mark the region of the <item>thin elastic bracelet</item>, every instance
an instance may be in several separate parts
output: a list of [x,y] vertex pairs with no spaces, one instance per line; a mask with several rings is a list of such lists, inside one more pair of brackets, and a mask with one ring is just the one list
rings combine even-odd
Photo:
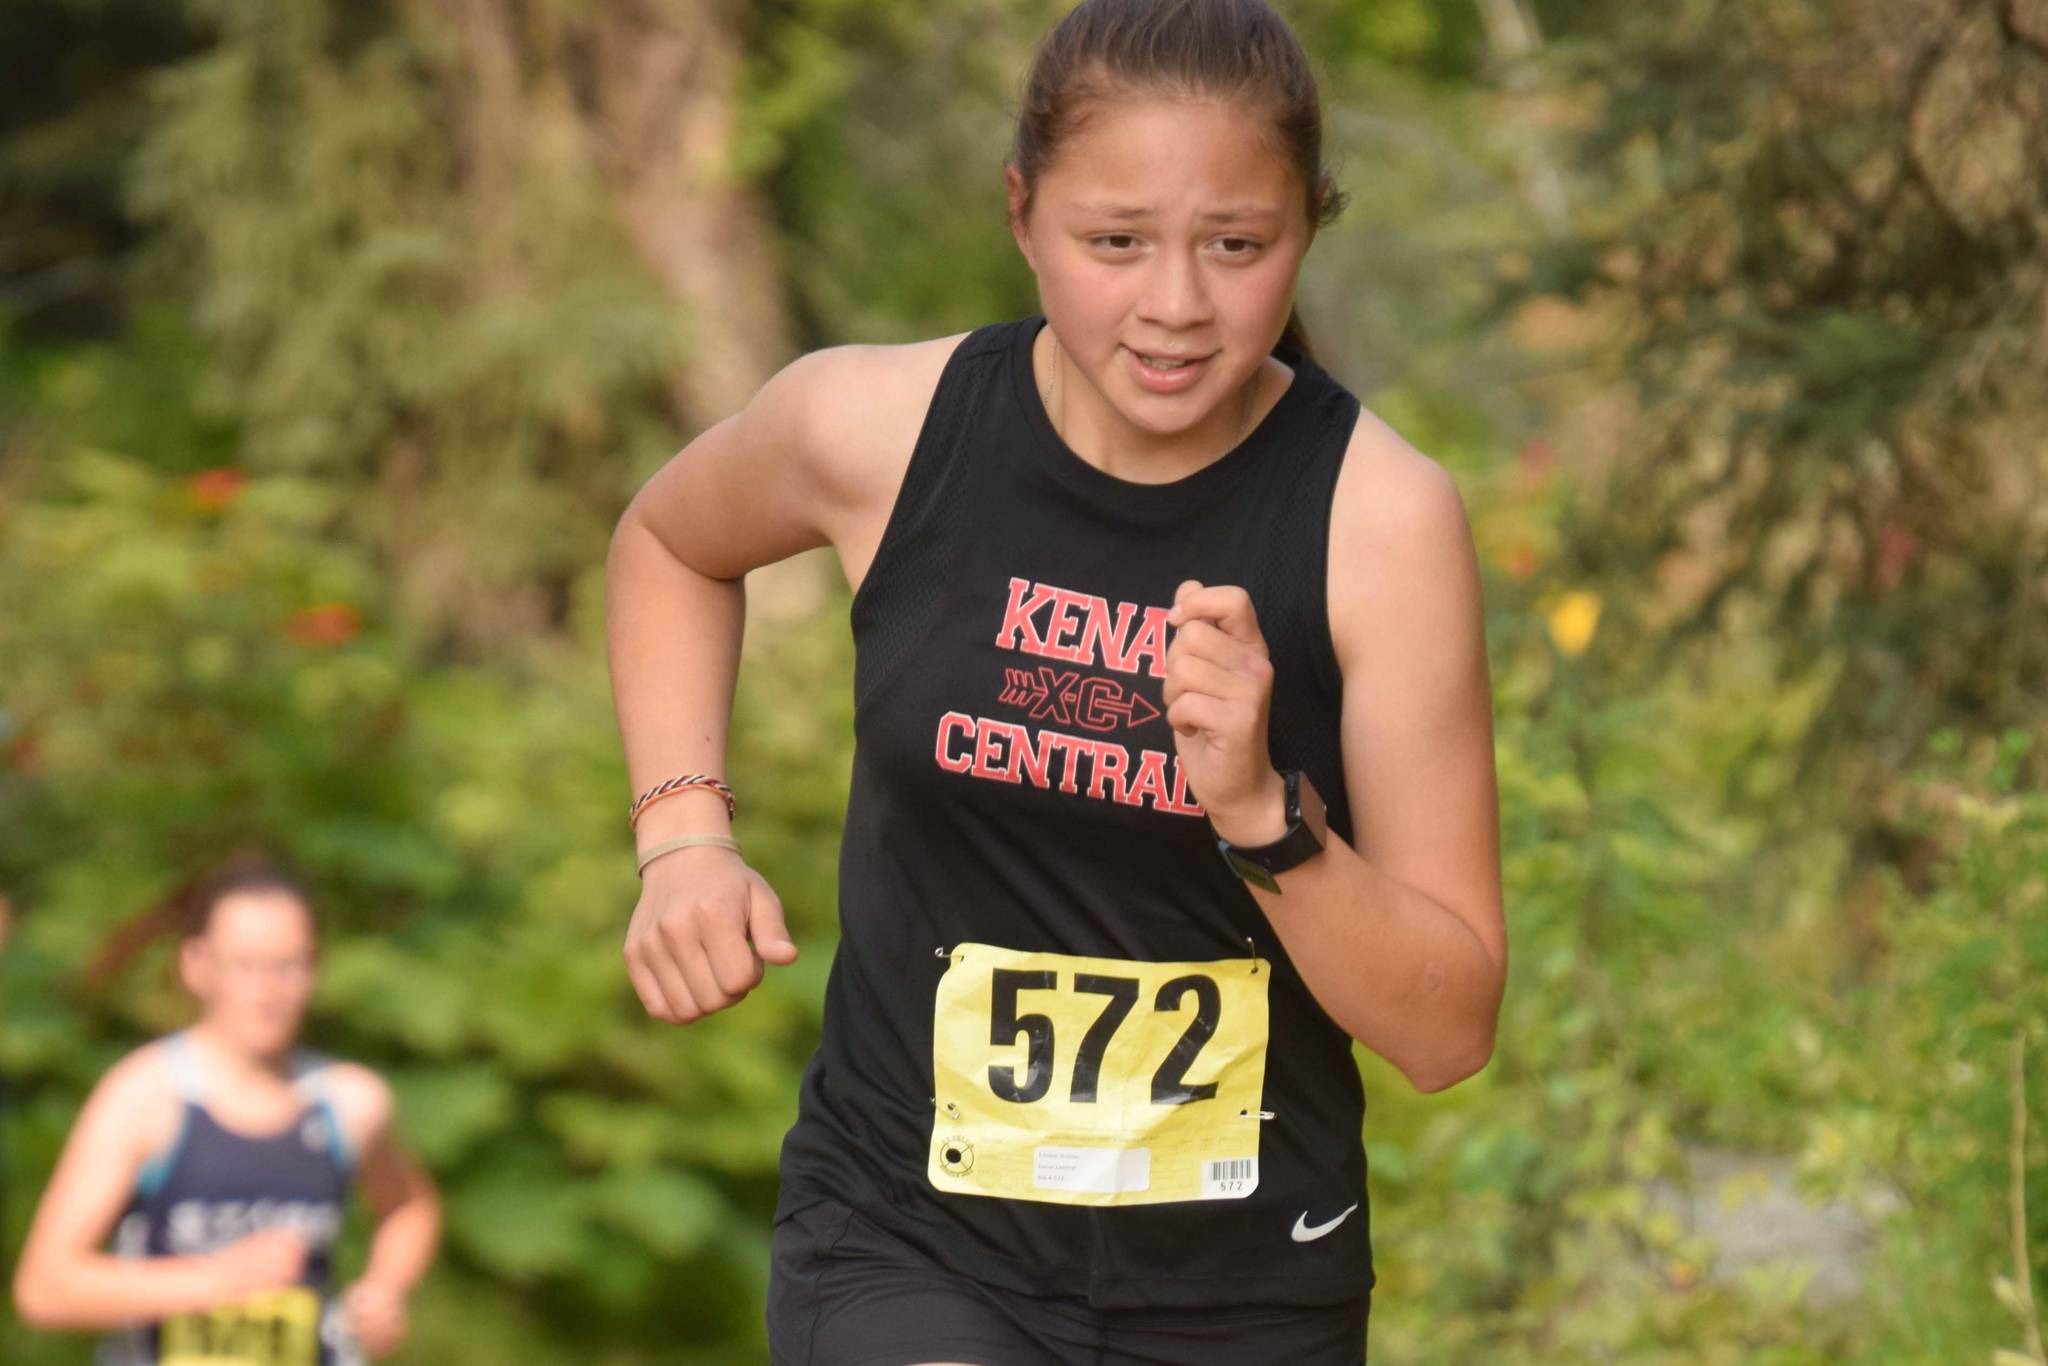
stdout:
[[731,788],[714,776],[706,774],[683,774],[665,781],[636,798],[629,809],[629,829],[636,829],[638,819],[646,807],[656,801],[673,793],[695,787],[709,788],[718,792],[725,798],[729,819],[736,814],[736,800]]
[[638,862],[638,872],[644,878],[644,868],[654,859],[661,855],[681,848],[702,845],[713,845],[739,851],[740,846],[737,840],[729,836],[710,834],[698,834],[676,837],[660,842],[641,855]]

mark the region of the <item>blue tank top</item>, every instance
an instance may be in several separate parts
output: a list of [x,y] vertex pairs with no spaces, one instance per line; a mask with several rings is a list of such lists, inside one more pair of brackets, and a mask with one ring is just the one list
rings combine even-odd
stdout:
[[1099,1306],[1331,1303],[1364,1299],[1373,1284],[1360,1130],[1365,1102],[1349,1039],[1313,999],[1250,891],[1224,861],[1163,714],[1167,610],[1183,578],[1248,590],[1275,669],[1267,739],[1276,768],[1304,768],[1327,803],[1330,829],[1351,838],[1340,742],[1341,680],[1325,600],[1330,500],[1361,405],[1341,384],[1285,341],[1275,352],[1295,370],[1290,386],[1235,448],[1183,478],[1152,484],[1122,480],[1081,459],[1051,425],[1030,361],[1042,314],[973,330],[945,363],[869,571],[853,597],[855,749],[839,868],[840,940],[826,987],[822,1040],[800,1083],[798,1117],[782,1148],[780,1216],[820,1199],[846,1200],[943,1264],[1011,1290],[1080,1296]]
[[302,1233],[310,1247],[300,1284],[241,1305],[188,1314],[104,1338],[96,1361],[107,1366],[354,1366],[363,1359],[346,1332],[332,1286],[332,1255],[345,1215],[354,1170],[347,1139],[326,1085],[326,1057],[296,1049],[292,1061],[294,1085],[304,1101],[292,1123],[272,1135],[251,1136],[223,1127],[207,1109],[201,1058],[183,1030],[163,1040],[182,1112],[176,1139],[139,1172],[135,1190],[113,1233],[116,1255],[146,1257],[204,1255],[261,1230],[288,1226]]

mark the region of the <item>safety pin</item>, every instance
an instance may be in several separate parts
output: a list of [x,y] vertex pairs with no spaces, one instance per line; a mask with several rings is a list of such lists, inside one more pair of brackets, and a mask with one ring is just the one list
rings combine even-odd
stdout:
[[1240,1117],[1251,1117],[1263,1121],[1275,1119],[1275,1112],[1264,1110],[1253,1111],[1248,1109],[1240,1109]]
[[1260,969],[1260,958],[1254,937],[1246,936],[1245,940],[1249,953],[1253,960],[1253,965],[1250,971],[1251,975],[1257,975]]

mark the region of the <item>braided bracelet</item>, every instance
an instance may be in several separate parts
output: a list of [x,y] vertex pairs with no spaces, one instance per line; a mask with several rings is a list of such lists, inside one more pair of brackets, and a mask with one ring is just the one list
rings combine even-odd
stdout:
[[629,829],[637,828],[637,821],[646,807],[659,799],[690,788],[707,788],[717,791],[725,798],[729,818],[736,813],[736,801],[732,788],[717,778],[708,774],[683,774],[665,781],[643,793],[633,801],[629,810]]
[[661,855],[681,848],[702,845],[712,845],[731,849],[737,853],[740,847],[738,841],[732,837],[713,834],[698,834],[681,836],[660,842],[641,855],[638,862],[638,872],[644,879],[644,870],[649,863]]

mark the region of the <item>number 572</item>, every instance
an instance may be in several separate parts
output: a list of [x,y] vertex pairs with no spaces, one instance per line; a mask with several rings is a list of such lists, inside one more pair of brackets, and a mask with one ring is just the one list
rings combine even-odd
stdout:
[[[1054,1019],[1046,1013],[1019,1013],[1020,992],[1059,990],[1059,974],[1053,971],[995,968],[992,981],[990,1045],[1013,1046],[1022,1033],[1027,1049],[1021,1080],[1015,1066],[992,1064],[987,1068],[990,1090],[1002,1100],[1020,1103],[1039,1102],[1052,1087],[1055,1056]],[[1155,1105],[1179,1105],[1216,1096],[1217,1082],[1187,1083],[1184,1075],[1217,1029],[1222,998],[1216,980],[1204,974],[1187,974],[1161,984],[1150,1006],[1156,1012],[1177,1013],[1190,993],[1196,998],[1195,1015],[1151,1077],[1150,1100]],[[1111,1041],[1140,998],[1140,982],[1134,978],[1076,971],[1070,979],[1073,993],[1103,997],[1102,1009],[1084,1032],[1074,1059],[1069,1099],[1075,1102],[1096,1102],[1102,1063]]]

